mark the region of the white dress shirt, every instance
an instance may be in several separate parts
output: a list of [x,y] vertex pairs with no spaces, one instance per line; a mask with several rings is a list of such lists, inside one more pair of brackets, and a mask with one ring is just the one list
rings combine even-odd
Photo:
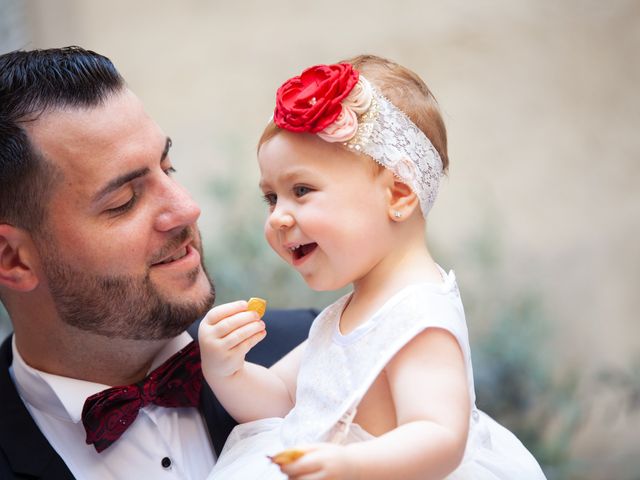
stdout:
[[[85,444],[86,434],[81,419],[81,415],[85,399],[89,396],[105,389],[110,386],[49,374],[35,369],[26,364],[17,350],[14,337],[13,342],[13,360],[10,373],[20,395],[36,424],[76,478],[80,480],[136,479],[199,480],[205,478],[215,463],[215,456],[205,423],[197,408],[167,408],[151,405],[141,409],[135,421],[117,441],[101,453],[97,453],[93,446]],[[193,339],[185,332],[170,341],[154,359],[150,372]]]

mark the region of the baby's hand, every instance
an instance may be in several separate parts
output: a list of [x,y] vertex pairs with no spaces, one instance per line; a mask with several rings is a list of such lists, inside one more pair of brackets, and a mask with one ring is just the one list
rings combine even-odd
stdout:
[[206,377],[224,377],[232,375],[242,368],[245,356],[248,351],[266,336],[265,324],[260,318],[260,314],[254,310],[248,310],[248,303],[244,301],[238,301],[217,306],[210,310],[200,324],[198,334],[200,347],[202,354],[202,367]]
[[280,465],[281,471],[288,476],[289,480],[295,480],[305,478],[311,478],[319,480],[327,479],[354,480],[357,478],[357,470],[354,460],[348,455],[348,451],[344,446],[328,443],[322,443],[300,448],[305,453],[294,461]]

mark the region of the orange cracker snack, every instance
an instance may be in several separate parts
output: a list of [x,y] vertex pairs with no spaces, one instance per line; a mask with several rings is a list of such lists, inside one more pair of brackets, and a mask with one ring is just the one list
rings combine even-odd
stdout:
[[289,449],[282,451],[273,456],[269,456],[270,460],[274,463],[280,465],[284,465],[292,462],[298,459],[303,456],[306,452],[302,450],[296,449]]
[[263,299],[257,297],[253,297],[248,300],[248,310],[256,311],[261,318],[263,316],[266,310],[267,301]]

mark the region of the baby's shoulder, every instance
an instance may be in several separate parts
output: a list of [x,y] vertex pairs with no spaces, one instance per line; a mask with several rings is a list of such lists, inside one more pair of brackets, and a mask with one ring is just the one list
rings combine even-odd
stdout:
[[464,312],[458,288],[455,282],[451,283],[446,282],[440,285],[436,285],[428,283],[422,284],[414,284],[404,289],[402,297],[398,299],[394,309],[397,313],[413,314],[419,317],[428,317],[438,315],[444,315],[456,318],[464,317]]

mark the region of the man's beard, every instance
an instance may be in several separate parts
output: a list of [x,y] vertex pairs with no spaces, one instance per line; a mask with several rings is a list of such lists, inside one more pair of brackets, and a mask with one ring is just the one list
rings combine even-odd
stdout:
[[202,268],[210,286],[209,291],[198,300],[186,303],[164,299],[151,280],[149,271],[143,276],[124,275],[118,276],[108,276],[92,275],[75,269],[69,264],[60,259],[56,249],[50,242],[43,256],[44,269],[58,314],[65,323],[86,331],[112,338],[139,340],[155,340],[172,338],[184,331],[197,319],[203,317],[212,306],[215,299],[215,289],[202,261],[200,266],[189,273],[189,278],[195,282]]

